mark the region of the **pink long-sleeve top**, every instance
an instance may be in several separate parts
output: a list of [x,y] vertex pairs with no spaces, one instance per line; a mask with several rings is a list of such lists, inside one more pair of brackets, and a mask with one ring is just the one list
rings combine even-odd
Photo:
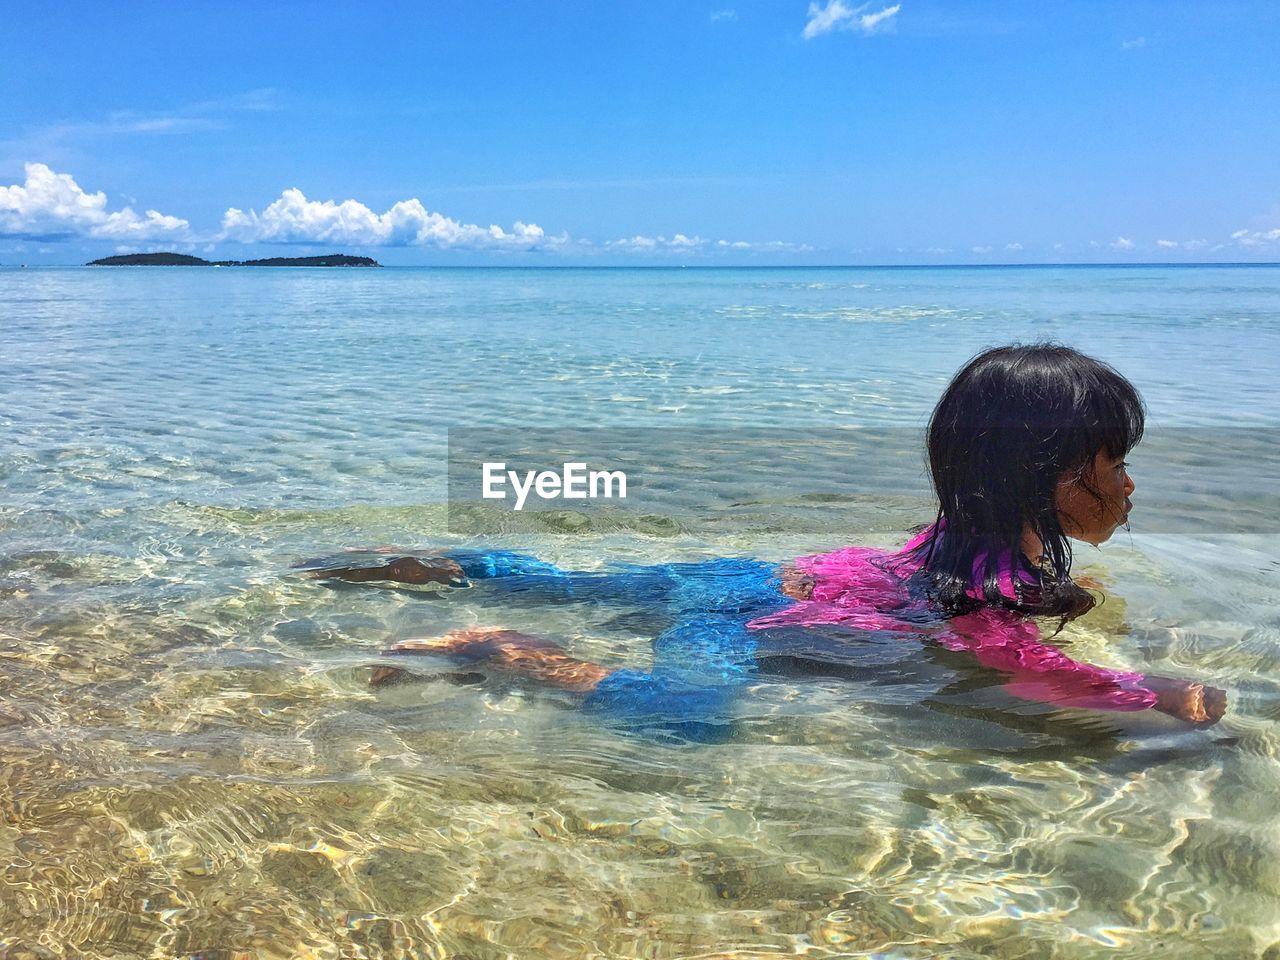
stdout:
[[[1120,671],[1074,661],[1057,648],[1042,641],[1037,623],[1007,608],[987,605],[973,612],[951,618],[929,632],[932,639],[949,650],[970,652],[980,664],[1011,675],[1004,689],[1018,697],[1062,706],[1134,712],[1154,706],[1158,695],[1144,686],[1141,673]],[[918,616],[910,620],[911,611],[919,612],[919,602],[909,597],[905,581],[922,566],[914,551],[932,532],[928,528],[897,552],[853,546],[829,553],[796,558],[795,568],[815,580],[811,598],[750,622],[749,628],[838,624],[860,629],[922,633]],[[996,566],[1001,593],[1010,600],[1016,599],[1015,579],[1027,585],[1037,584],[1036,573],[1005,555]],[[972,596],[982,600],[980,588],[986,555],[975,557]]]

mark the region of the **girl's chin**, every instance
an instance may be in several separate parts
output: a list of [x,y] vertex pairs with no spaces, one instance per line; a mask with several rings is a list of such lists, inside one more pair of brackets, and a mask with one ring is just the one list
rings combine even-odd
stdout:
[[1077,541],[1094,546],[1098,546],[1110,539],[1118,527],[1118,525],[1101,532],[1085,533],[1070,536]]
[[1100,540],[1096,541],[1096,545],[1110,540],[1116,532],[1118,530],[1123,528],[1127,529],[1127,525],[1128,521],[1126,516],[1125,520],[1111,528]]

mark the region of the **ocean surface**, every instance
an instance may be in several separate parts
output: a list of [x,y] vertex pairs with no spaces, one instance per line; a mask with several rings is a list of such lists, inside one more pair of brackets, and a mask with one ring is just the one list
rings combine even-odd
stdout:
[[[646,957],[1280,957],[1280,267],[937,269],[336,269],[86,268],[0,269],[0,955],[19,957]],[[1076,660],[1207,682],[1228,691],[1229,713],[1217,727],[1195,730],[1162,715],[1074,711],[1012,698],[993,673],[914,641],[853,652],[848,677],[760,677],[741,696],[725,743],[650,737],[600,723],[569,699],[498,674],[426,662],[413,682],[371,689],[368,678],[388,643],[462,626],[507,626],[557,639],[576,656],[643,671],[653,660],[644,618],[624,608],[500,603],[483,591],[329,587],[291,569],[303,559],[364,547],[503,546],[574,568],[737,555],[777,560],[854,543],[891,546],[930,517],[922,428],[944,384],[968,357],[989,344],[1046,339],[1068,343],[1109,362],[1134,381],[1148,402],[1150,438],[1128,457],[1137,486],[1131,530],[1077,554],[1077,569],[1104,582],[1108,600],[1055,639]],[[474,456],[559,465],[558,455],[626,465],[634,497],[545,503],[524,512],[479,496]]]

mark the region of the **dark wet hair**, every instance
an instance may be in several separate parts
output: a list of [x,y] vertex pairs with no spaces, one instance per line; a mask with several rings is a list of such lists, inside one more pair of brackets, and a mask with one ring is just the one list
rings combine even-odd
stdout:
[[[987,604],[1001,604],[1034,616],[1057,616],[1064,623],[1090,610],[1097,601],[1069,578],[1073,550],[1060,524],[1055,497],[1059,480],[1071,471],[1088,492],[1101,497],[1089,487],[1088,470],[1099,450],[1121,459],[1142,438],[1145,416],[1143,401],[1131,383],[1110,366],[1063,345],[1044,344],[999,346],[976,355],[955,375],[933,411],[928,430],[927,449],[933,485],[939,500],[938,523],[917,549],[922,565],[919,576],[926,594],[950,616],[985,604],[969,592],[979,593]],[[1022,553],[1023,532],[1029,527],[1044,545],[1040,570],[1031,570],[1037,586],[1019,583],[1018,570],[1031,568]],[[1000,558],[1012,558],[1017,599],[1007,598],[999,588]],[[974,566],[985,551],[986,560],[980,572]]]

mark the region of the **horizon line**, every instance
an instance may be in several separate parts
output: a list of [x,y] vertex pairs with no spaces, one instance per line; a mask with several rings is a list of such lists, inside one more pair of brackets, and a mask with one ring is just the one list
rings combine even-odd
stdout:
[[[1234,268],[1257,267],[1280,267],[1280,261],[1216,261],[1060,262],[981,263],[859,263],[801,264],[735,264],[579,263],[504,264],[500,263],[466,264],[377,264],[382,269],[530,269],[547,270],[570,269],[656,269],[665,270],[779,269],[788,270],[819,269],[1009,269],[1072,268],[1219,267]],[[0,263],[0,269],[65,268],[90,267],[88,263],[38,264]],[[143,269],[159,265],[125,265]],[[171,268],[175,266],[204,266],[203,265],[162,265]],[[325,254],[312,256],[331,256],[348,254]],[[336,269],[317,266],[313,269]],[[364,254],[347,256],[369,256]]]

